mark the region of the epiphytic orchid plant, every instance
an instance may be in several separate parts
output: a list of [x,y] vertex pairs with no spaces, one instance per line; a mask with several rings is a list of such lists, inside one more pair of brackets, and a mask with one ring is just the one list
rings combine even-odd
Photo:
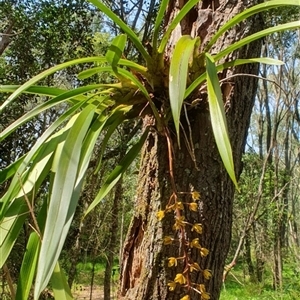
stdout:
[[[237,186],[226,122],[226,118],[218,74],[223,69],[249,63],[282,64],[281,61],[263,57],[248,59],[239,59],[223,63],[222,59],[235,50],[267,35],[280,31],[299,28],[300,21],[292,22],[272,27],[253,34],[229,46],[217,54],[211,54],[210,50],[223,33],[252,15],[274,8],[289,5],[300,6],[300,2],[295,0],[274,0],[265,2],[248,9],[236,16],[223,26],[212,38],[202,53],[197,52],[201,40],[183,35],[177,42],[170,62],[164,59],[167,43],[174,29],[199,0],[189,0],[171,23],[165,33],[160,37],[160,29],[169,0],[162,0],[154,27],[151,53],[144,47],[136,34],[106,6],[99,0],[89,1],[115,22],[124,33],[115,38],[105,56],[76,59],[51,68],[36,76],[21,86],[0,86],[0,91],[12,93],[0,107],[0,113],[23,93],[35,94],[48,97],[50,99],[37,106],[0,132],[0,142],[20,126],[44,111],[65,102],[69,104],[68,109],[51,124],[28,153],[0,172],[0,183],[10,181],[9,188],[0,200],[0,266],[4,265],[11,252],[25,220],[30,216],[32,220],[32,230],[24,255],[16,292],[16,299],[27,299],[34,281],[34,299],[37,299],[50,280],[56,299],[72,299],[71,292],[58,262],[59,257],[73,218],[89,163],[96,143],[100,135],[104,135],[101,148],[103,153],[109,139],[115,130],[127,119],[139,117],[145,106],[149,106],[154,117],[156,130],[164,134],[170,123],[174,124],[179,143],[181,113],[184,102],[191,102],[193,92],[204,86],[206,87],[214,135],[219,152],[225,167],[233,182]],[[80,80],[102,72],[110,72],[117,82],[108,84],[98,83],[78,87],[71,90],[36,85],[40,80],[54,73],[74,65],[89,63],[95,65],[77,75]],[[141,137],[129,150],[116,168],[111,172],[88,209],[86,215],[108,194],[140,151],[147,136],[147,127]],[[128,38],[145,61],[143,65],[121,58]],[[31,200],[44,182],[49,179],[50,174],[50,180],[48,197],[36,211]],[[161,111],[152,97],[158,89],[165,91],[165,110]],[[187,79],[190,68],[204,71],[187,85]],[[101,167],[102,154],[99,156],[97,170]]]

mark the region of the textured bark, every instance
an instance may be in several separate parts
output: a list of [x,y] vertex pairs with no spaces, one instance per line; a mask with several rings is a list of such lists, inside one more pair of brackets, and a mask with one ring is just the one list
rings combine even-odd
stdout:
[[11,35],[13,30],[13,26],[14,24],[15,23],[11,22],[10,23],[6,30],[2,34],[0,33],[1,38],[0,41],[0,55],[2,55],[5,50],[9,45],[11,41]]
[[[169,123],[173,147],[174,176],[176,189],[179,193],[179,200],[183,203],[192,201],[189,193],[194,189],[201,194],[197,213],[184,209],[185,219],[192,224],[200,222],[203,226],[203,235],[186,230],[184,239],[188,241],[198,237],[201,245],[211,251],[205,259],[201,257],[198,250],[193,248],[190,251],[191,260],[198,263],[202,269],[212,270],[213,276],[210,280],[204,279],[202,272],[192,272],[189,281],[199,284],[204,284],[212,300],[219,299],[224,266],[230,243],[231,233],[234,187],[225,170],[219,156],[212,131],[208,105],[205,94],[196,93],[190,101],[198,99],[198,105],[187,108],[188,119],[182,114],[181,149],[176,143],[175,131]],[[166,137],[153,130],[149,134],[142,154],[135,212],[124,247],[119,299],[128,300],[177,300],[189,293],[191,299],[200,299],[200,294],[179,286],[173,291],[168,291],[167,282],[174,280],[175,274],[183,272],[183,264],[179,260],[177,267],[167,268],[168,257],[179,257],[183,251],[178,243],[163,246],[163,236],[174,236],[174,215],[170,212],[160,223],[157,218],[157,211],[165,209],[172,193],[172,183],[170,179],[169,154]],[[234,161],[237,175],[241,172],[241,156],[243,151],[256,89],[256,79],[246,77],[235,77],[223,85],[224,100],[228,121],[228,128],[233,148]],[[189,33],[200,36],[204,46],[211,36],[220,26],[234,15],[244,9],[247,1],[208,1],[202,0],[176,31],[169,43],[169,53],[180,35]],[[260,30],[261,23],[256,19],[254,23],[248,22],[240,26],[223,36],[212,51],[216,52],[254,30]],[[256,43],[230,55],[230,59],[260,56],[260,43]],[[232,71],[223,71],[221,79],[235,73],[257,74],[258,66],[248,65]],[[176,15],[176,7],[182,7],[183,2],[170,1],[166,24]],[[144,118],[144,125],[153,123],[152,117],[147,114]],[[187,140],[193,142],[194,155],[187,146]]]

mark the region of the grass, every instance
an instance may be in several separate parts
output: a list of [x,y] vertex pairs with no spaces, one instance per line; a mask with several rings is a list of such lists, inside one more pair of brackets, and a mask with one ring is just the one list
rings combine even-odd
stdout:
[[[292,264],[285,264],[284,267],[283,280],[284,284],[282,292],[272,290],[272,274],[270,268],[267,269],[264,275],[264,281],[260,283],[251,282],[249,276],[245,275],[242,267],[236,267],[228,274],[225,285],[222,289],[220,300],[296,300],[300,299],[300,274],[295,273],[295,266]],[[90,286],[93,267],[92,262],[86,262],[84,263],[79,263],[77,266],[76,286]],[[100,262],[95,264],[94,269],[95,274],[94,279],[94,285],[102,288],[104,281],[105,262]],[[114,266],[115,274],[112,279],[113,284],[117,284],[119,275],[118,270],[118,262],[116,261]]]
[[249,276],[244,276],[244,273],[242,269],[234,269],[232,274],[229,273],[224,286],[222,290],[220,300],[288,300],[296,300],[300,299],[300,281],[299,274],[295,274],[294,269],[296,268],[292,265],[285,265],[283,276],[283,287],[282,291],[275,291],[272,287],[272,273],[267,270],[264,278],[264,282],[260,283],[251,282]]
[[[86,262],[84,263],[78,263],[77,266],[77,272],[75,280],[77,284],[86,285],[90,285],[93,271],[93,264],[90,262]],[[105,263],[101,262],[94,264],[94,285],[103,286],[104,282]],[[119,276],[118,269],[118,262],[115,262],[113,269],[115,270],[114,275],[111,279],[113,283],[117,281]]]

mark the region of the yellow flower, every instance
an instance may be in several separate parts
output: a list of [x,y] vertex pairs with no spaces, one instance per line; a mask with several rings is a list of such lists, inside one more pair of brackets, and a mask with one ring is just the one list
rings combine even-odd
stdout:
[[212,274],[210,270],[206,269],[204,270],[203,271],[203,275],[205,279],[209,280],[212,276]]
[[163,240],[164,245],[167,245],[172,244],[172,243],[174,239],[173,238],[169,236],[165,236]]
[[201,245],[199,243],[199,238],[196,238],[192,240],[190,244],[191,249],[192,248],[196,248],[201,249]]
[[210,294],[206,292],[205,292],[201,294],[201,300],[209,300],[210,298]]
[[191,230],[197,232],[198,234],[202,234],[202,225],[199,223],[195,223],[197,224],[194,224]]
[[199,283],[198,288],[201,293],[201,294],[206,293],[206,289],[204,284],[200,284]]
[[157,217],[160,222],[164,217],[165,215],[165,211],[161,210],[157,212]]
[[177,266],[177,259],[175,257],[171,257],[167,259],[169,260],[168,263],[168,267]]
[[180,273],[177,273],[175,278],[174,281],[180,284],[184,284],[186,283],[186,279],[184,275]]
[[199,200],[200,200],[200,193],[196,191],[193,191],[192,194],[192,198],[194,201]]
[[176,287],[176,282],[172,281],[167,284],[169,286],[169,290],[172,291],[174,291]]
[[205,248],[201,248],[200,251],[200,255],[203,257],[205,257],[209,254],[209,250]]
[[186,224],[186,222],[184,220],[184,216],[181,216],[177,218],[178,217],[176,217],[174,226],[173,227],[174,230],[177,230],[185,226]]
[[181,203],[183,202],[176,202],[175,205],[175,209],[183,210],[184,208],[183,204]]
[[194,271],[194,270],[198,271],[202,270],[201,269],[198,263],[194,263],[190,265],[190,272]]
[[190,300],[190,296],[188,295],[186,295],[179,300]]
[[189,203],[189,208],[192,212],[193,211],[197,212],[198,208],[198,204],[195,202],[191,202],[193,203]]

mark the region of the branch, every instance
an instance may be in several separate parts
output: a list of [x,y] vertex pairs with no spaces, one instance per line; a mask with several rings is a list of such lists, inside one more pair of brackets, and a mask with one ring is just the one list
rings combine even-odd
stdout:
[[11,22],[7,29],[6,29],[4,33],[1,33],[2,39],[1,37],[0,44],[0,55],[2,55],[6,48],[7,48],[11,41],[10,37],[13,29],[14,22]]

